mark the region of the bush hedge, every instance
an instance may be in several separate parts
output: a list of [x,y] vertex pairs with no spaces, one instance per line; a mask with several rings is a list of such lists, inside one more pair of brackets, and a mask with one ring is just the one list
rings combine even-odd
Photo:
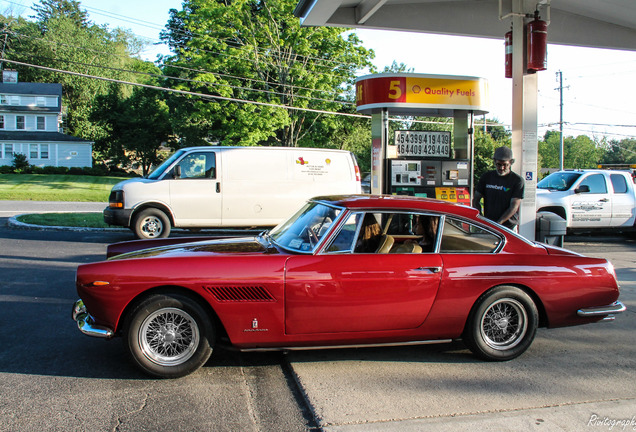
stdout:
[[3,165],[0,168],[0,174],[45,174],[68,175],[79,175],[102,176],[127,176],[134,177],[139,175],[133,172],[128,172],[122,169],[115,167],[109,167],[105,165],[96,165],[92,167],[63,167],[45,166],[41,167],[30,165],[26,167],[17,168],[13,166]]

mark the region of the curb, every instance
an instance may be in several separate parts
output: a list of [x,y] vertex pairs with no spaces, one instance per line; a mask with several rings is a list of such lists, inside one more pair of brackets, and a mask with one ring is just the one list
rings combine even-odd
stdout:
[[88,232],[92,231],[99,232],[127,232],[131,230],[124,228],[104,228],[82,227],[58,226],[53,226],[29,224],[18,221],[17,218],[27,214],[13,216],[8,218],[7,225],[13,228],[27,230],[41,230],[60,231],[83,232]]

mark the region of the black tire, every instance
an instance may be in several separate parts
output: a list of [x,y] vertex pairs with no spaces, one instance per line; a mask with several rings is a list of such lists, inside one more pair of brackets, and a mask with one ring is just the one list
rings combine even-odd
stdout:
[[499,286],[487,292],[479,298],[470,314],[464,333],[464,342],[477,357],[487,360],[498,361],[506,361],[517,357],[527,350],[535,336],[538,325],[538,315],[537,308],[530,296],[520,289],[509,286]]
[[167,216],[163,211],[153,208],[150,208],[143,210],[134,218],[133,231],[138,238],[142,239],[165,238],[169,236],[171,227],[169,218]]
[[214,325],[209,316],[197,302],[185,296],[177,294],[157,294],[149,297],[134,308],[129,316],[125,330],[125,339],[127,348],[134,362],[145,372],[153,376],[165,378],[177,378],[190,374],[206,363],[212,353],[215,337]]

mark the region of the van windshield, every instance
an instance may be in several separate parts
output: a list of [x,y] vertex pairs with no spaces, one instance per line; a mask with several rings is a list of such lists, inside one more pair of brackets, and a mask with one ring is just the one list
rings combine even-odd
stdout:
[[163,175],[164,171],[186,152],[183,150],[179,150],[173,154],[165,161],[160,165],[152,172],[148,175],[147,179],[159,179]]
[[542,180],[537,184],[537,188],[544,189],[562,191],[568,190],[581,175],[581,173],[573,172],[556,172],[549,175]]

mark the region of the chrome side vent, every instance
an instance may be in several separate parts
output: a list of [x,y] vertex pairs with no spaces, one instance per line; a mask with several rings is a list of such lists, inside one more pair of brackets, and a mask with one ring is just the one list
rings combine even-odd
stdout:
[[263,287],[257,286],[206,286],[205,288],[209,293],[213,295],[216,300],[220,302],[272,302],[277,300]]

